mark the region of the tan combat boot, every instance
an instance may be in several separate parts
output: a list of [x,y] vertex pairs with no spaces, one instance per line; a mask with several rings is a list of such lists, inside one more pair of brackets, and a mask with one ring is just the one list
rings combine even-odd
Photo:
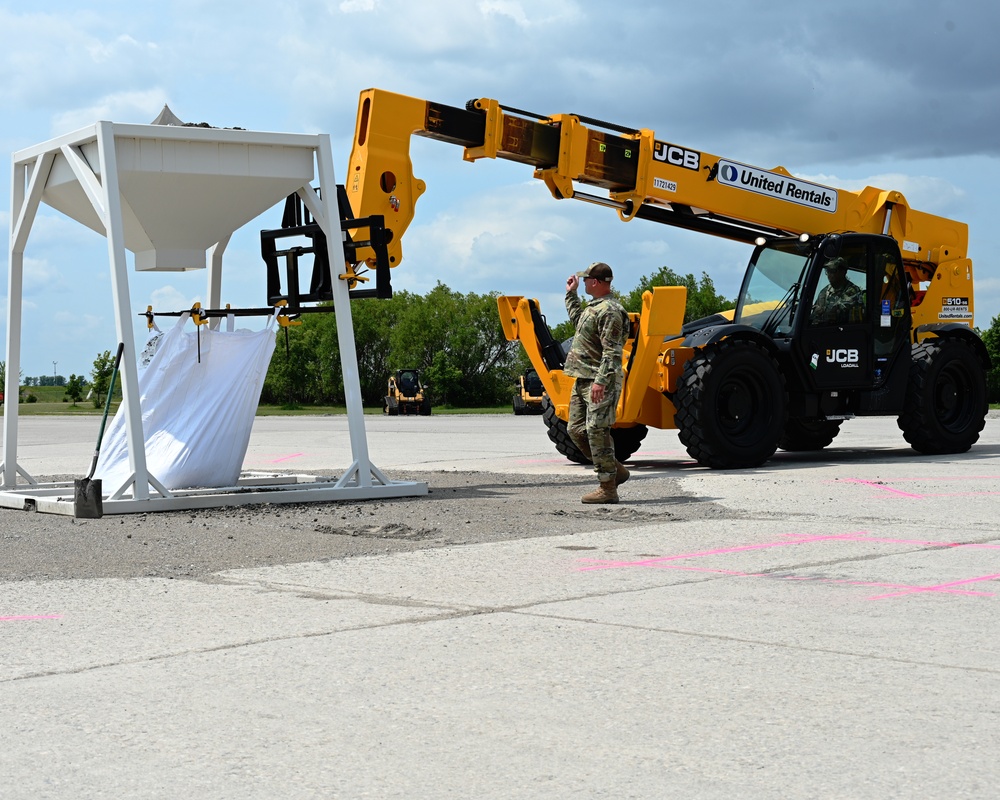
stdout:
[[616,488],[625,482],[630,479],[630,472],[624,465],[617,461],[616,462],[616,471],[614,480]]
[[585,504],[617,504],[619,500],[614,477],[606,481],[602,481],[598,489],[582,497],[581,502]]

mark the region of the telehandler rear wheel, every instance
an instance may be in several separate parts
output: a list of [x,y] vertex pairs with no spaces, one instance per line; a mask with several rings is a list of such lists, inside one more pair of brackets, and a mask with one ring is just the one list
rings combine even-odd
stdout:
[[739,469],[759,466],[773,455],[787,423],[787,398],[784,378],[776,362],[762,346],[752,341],[727,339],[707,346],[687,363],[675,395],[676,421],[680,440],[692,457],[701,465],[717,469]]
[[778,442],[778,448],[789,452],[812,451],[821,450],[831,444],[839,432],[843,420],[823,420],[789,419],[782,435]]
[[[547,428],[548,437],[555,444],[557,451],[575,463],[584,464],[592,464],[591,460],[582,453],[569,435],[566,422],[557,416],[555,409],[547,395],[542,398],[542,416]],[[622,462],[630,458],[639,448],[649,429],[644,424],[626,428],[612,428],[611,433],[615,448],[615,456],[618,461]]]
[[908,388],[903,410],[897,421],[905,440],[918,452],[926,454],[944,454],[965,452],[977,441],[984,427],[988,408],[985,369],[970,346],[958,338],[927,341],[913,347]]

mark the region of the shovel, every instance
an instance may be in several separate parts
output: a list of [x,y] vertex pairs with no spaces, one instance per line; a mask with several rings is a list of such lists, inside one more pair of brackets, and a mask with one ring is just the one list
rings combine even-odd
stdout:
[[117,375],[124,347],[124,343],[119,343],[109,387],[95,451],[89,473],[86,478],[74,480],[74,518],[101,518],[103,514],[103,504],[102,481],[93,477],[98,462],[101,444],[103,437]]

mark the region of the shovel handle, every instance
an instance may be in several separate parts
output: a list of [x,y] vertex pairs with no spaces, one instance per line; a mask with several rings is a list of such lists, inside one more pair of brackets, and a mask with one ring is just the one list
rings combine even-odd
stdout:
[[118,346],[112,374],[106,400],[97,442],[90,471],[87,477],[88,480],[92,478],[98,462],[101,444],[103,437],[108,416],[117,375],[119,369],[124,347],[124,343],[120,342]]

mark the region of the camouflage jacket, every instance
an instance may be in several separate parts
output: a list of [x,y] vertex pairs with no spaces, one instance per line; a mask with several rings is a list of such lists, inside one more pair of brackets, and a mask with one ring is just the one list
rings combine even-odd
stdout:
[[865,296],[863,291],[853,283],[847,282],[839,291],[831,285],[826,286],[818,295],[811,312],[811,322],[816,323],[847,323],[864,321],[864,314]]
[[590,379],[599,384],[609,386],[612,380],[620,380],[622,365],[622,350],[629,329],[627,314],[619,302],[609,295],[592,300],[584,309],[576,292],[566,292],[565,302],[569,317],[577,329],[563,369],[564,373],[571,377]]

